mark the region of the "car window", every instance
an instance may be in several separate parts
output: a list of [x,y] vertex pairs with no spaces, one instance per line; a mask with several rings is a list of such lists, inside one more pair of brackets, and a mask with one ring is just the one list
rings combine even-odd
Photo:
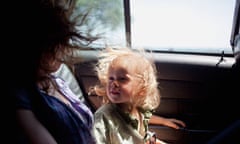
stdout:
[[149,49],[154,51],[171,52],[197,53],[210,54],[228,54],[233,55],[230,41],[233,22],[234,9],[236,1],[234,0],[200,0],[153,0],[103,0],[93,1],[79,0],[81,6],[85,5],[85,9],[90,11],[90,15],[86,30],[91,32],[93,34],[101,36],[101,39],[94,42],[91,46],[95,48],[103,48],[107,45],[120,46],[126,46],[127,44],[134,48],[140,48]]

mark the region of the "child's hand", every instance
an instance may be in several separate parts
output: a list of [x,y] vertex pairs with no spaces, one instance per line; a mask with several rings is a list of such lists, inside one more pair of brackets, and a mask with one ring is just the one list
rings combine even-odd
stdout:
[[178,129],[182,127],[186,127],[186,124],[182,121],[177,119],[171,118],[165,118],[164,123],[163,121],[163,125],[173,128]]

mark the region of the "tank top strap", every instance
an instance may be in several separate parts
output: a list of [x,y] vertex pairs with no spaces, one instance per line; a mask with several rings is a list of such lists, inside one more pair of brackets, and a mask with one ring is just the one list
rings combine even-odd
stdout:
[[59,91],[63,94],[63,96],[69,100],[74,109],[86,117],[84,118],[87,119],[87,122],[90,128],[92,127],[93,121],[93,114],[89,108],[81,101],[78,98],[72,91],[69,87],[64,80],[59,77],[58,77],[51,75],[52,79],[53,79],[57,86]]

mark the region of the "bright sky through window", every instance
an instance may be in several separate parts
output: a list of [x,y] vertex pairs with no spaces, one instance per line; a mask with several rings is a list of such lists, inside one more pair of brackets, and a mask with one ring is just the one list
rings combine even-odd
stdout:
[[172,48],[176,49],[181,48],[187,49],[186,48],[192,49],[199,48],[226,49],[230,49],[230,36],[231,32],[233,15],[235,4],[235,0],[131,0],[130,3],[131,9],[132,31],[132,43],[133,47],[139,47],[162,48]]

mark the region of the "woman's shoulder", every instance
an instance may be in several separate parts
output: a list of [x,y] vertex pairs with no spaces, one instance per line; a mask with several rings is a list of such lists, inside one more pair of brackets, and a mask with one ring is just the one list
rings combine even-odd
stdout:
[[45,95],[49,95],[48,94],[38,88],[37,85],[32,85],[34,86],[26,87],[21,87],[15,88],[13,93],[14,93],[16,108],[17,109],[31,109],[37,105],[35,104],[39,105],[43,99],[48,99],[48,101],[52,99],[54,99],[54,97],[47,96]]
[[34,90],[26,87],[15,87],[13,90],[13,94],[15,98],[16,107],[17,109],[20,108],[31,109],[31,101],[33,100],[31,100],[33,96],[32,95],[32,94]]

